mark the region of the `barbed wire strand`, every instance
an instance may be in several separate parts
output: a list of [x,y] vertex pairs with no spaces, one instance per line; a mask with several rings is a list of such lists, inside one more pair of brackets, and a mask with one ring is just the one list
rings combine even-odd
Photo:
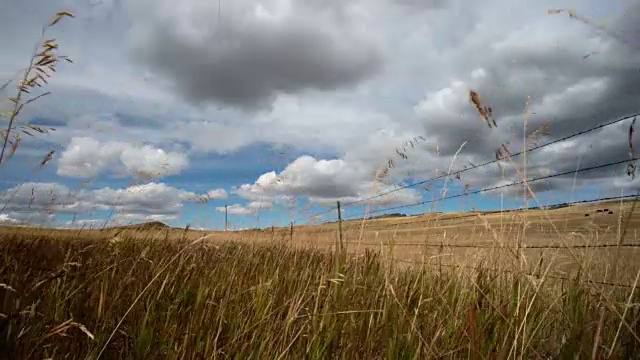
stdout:
[[[393,247],[405,247],[409,246],[414,247],[439,248],[453,248],[476,249],[512,249],[511,247],[505,246],[498,246],[487,244],[488,245],[478,244],[448,244],[426,243],[415,242],[409,243],[402,243],[397,242],[393,243]],[[640,244],[600,244],[596,245],[533,245],[523,246],[520,248],[524,250],[529,249],[537,250],[546,249],[596,249],[619,248],[640,248]],[[344,241],[348,244],[357,244],[368,245],[364,242],[352,241]],[[378,242],[374,245],[380,245]],[[390,244],[381,244],[385,246]]]
[[[636,195],[620,195],[618,196],[602,197],[590,199],[567,202],[557,203],[540,207],[532,207],[528,208],[522,207],[510,209],[490,211],[490,212],[475,211],[471,213],[467,213],[460,215],[430,218],[426,220],[421,221],[401,222],[392,224],[395,226],[410,224],[423,224],[435,221],[444,221],[461,219],[486,215],[514,212],[526,210],[536,210],[541,208],[551,210],[560,206],[567,207],[574,205],[596,202],[600,202],[617,200],[632,199],[636,198]],[[315,225],[325,225],[334,223],[338,220],[331,220]],[[343,222],[350,221],[356,221],[363,220],[363,218],[358,218],[356,219],[343,220]],[[376,220],[371,218],[365,220]],[[430,213],[433,214],[442,214],[440,213]],[[416,228],[417,229],[424,230],[421,228]]]
[[[478,270],[478,267],[452,264],[438,264],[430,263],[414,260],[407,260],[394,258],[395,261],[413,264],[418,264],[433,267],[444,267],[471,270]],[[608,286],[631,288],[638,287],[632,285],[609,282],[600,281],[585,279],[581,279],[578,281],[588,282],[586,283]],[[542,275],[530,273],[523,273],[525,275],[537,278],[549,278],[568,281],[576,281],[576,279],[564,276],[550,274]],[[508,274],[518,274],[519,272],[511,270],[505,269],[481,268],[479,269]]]
[[[478,211],[450,217],[439,217],[432,219],[416,222],[408,222],[394,223],[394,226],[398,225],[413,224],[419,224],[432,222],[434,220],[442,221],[462,219],[470,217],[475,217],[479,216],[512,212],[527,210],[536,210],[541,209],[551,210],[560,206],[569,206],[588,203],[610,201],[617,200],[632,199],[636,198],[636,195],[621,195],[617,196],[603,197],[592,199],[558,203],[547,205],[540,207],[532,207],[528,208],[524,207],[502,210],[498,210],[487,212]],[[348,221],[362,220],[362,218],[358,219],[353,219]]]
[[[411,183],[406,185],[358,200],[341,204],[342,209],[343,208],[370,201],[405,189],[421,185],[448,177],[457,175],[472,170],[497,163],[505,159],[496,159],[468,167],[449,173],[436,176],[429,179]],[[524,151],[520,151],[510,155],[508,158],[512,158],[556,144],[570,139],[585,134],[640,116],[640,112],[638,112],[606,123],[595,126],[549,142],[544,144],[538,145]],[[308,216],[310,218],[316,217],[327,214],[336,210],[333,206],[331,209]]]
[[[419,206],[448,200],[465,196],[473,195],[520,185],[527,183],[535,182],[552,178],[599,169],[635,161],[640,159],[640,157],[633,157],[635,158],[621,160],[605,164],[597,165],[569,171],[544,176],[536,177],[507,184],[496,186],[459,194],[447,196],[442,198],[423,201],[417,203],[395,206],[361,213],[355,216],[357,217],[361,217],[365,215],[369,215],[383,212]],[[344,220],[352,220],[353,216],[351,217]]]

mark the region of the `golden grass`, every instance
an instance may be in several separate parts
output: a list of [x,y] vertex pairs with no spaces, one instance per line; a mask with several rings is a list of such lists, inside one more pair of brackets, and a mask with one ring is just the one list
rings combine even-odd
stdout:
[[418,263],[400,267],[390,246],[349,255],[325,249],[311,249],[299,228],[292,241],[267,234],[271,231],[235,233],[207,233],[175,229],[160,233],[131,230],[83,231],[12,228],[3,228],[0,242],[3,316],[0,322],[2,352],[14,358],[97,358],[100,353],[102,358],[318,358],[337,357],[353,359],[395,358],[542,358],[613,353],[614,358],[626,358],[640,350],[637,336],[640,324],[636,293],[630,289],[598,286],[581,280],[561,281],[549,276],[550,267],[545,263],[535,269],[540,276],[534,279],[511,266],[511,271],[492,272],[490,263],[503,255],[487,254],[478,269],[426,266]]
[[[234,232],[207,232],[178,229],[147,229],[67,230],[2,227],[0,276],[2,280],[2,348],[15,358],[68,356],[72,358],[121,357],[150,358],[263,358],[267,357],[302,358],[344,357],[349,358],[530,358],[565,357],[571,355],[626,358],[640,351],[637,282],[639,252],[635,249],[566,249],[564,245],[616,243],[615,216],[596,212],[603,204],[550,210],[567,239],[562,243],[537,211],[528,211],[525,245],[560,245],[554,249],[516,249],[513,243],[522,229],[523,213],[489,214],[439,222],[446,214],[367,221],[361,236],[358,222],[344,223],[347,252],[336,252],[337,225],[295,227],[292,242],[287,228]],[[630,211],[629,203],[613,210]],[[620,283],[627,286],[609,286],[603,282]],[[602,216],[583,217],[586,211]],[[488,246],[480,249],[452,246]],[[503,229],[488,235],[488,228]],[[525,258],[526,267],[520,264],[520,254]],[[582,230],[583,236],[570,237]]]

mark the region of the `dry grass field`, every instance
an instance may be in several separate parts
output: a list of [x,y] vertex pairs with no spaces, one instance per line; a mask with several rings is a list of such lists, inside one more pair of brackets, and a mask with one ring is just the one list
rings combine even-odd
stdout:
[[640,353],[640,313],[637,287],[640,268],[636,237],[639,221],[631,202],[572,206],[548,211],[538,210],[485,214],[430,214],[399,218],[344,222],[342,234],[345,250],[340,252],[338,224],[293,227],[293,240],[289,228],[228,232],[204,232],[149,225],[101,230],[67,230],[2,227],[0,253],[0,298],[2,302],[0,325],[0,353],[9,358],[156,358],[160,359],[243,358],[340,358],[359,359],[396,358],[515,358],[538,359],[561,358],[637,358]]
[[[349,250],[358,254],[365,249],[375,249],[390,253],[401,262],[470,266],[474,266],[489,259],[497,259],[493,266],[503,267],[520,266],[521,258],[532,272],[541,259],[556,272],[565,275],[580,268],[583,276],[596,281],[621,281],[627,284],[632,284],[640,267],[640,209],[628,201],[569,206],[560,209],[481,213],[461,213],[429,214],[407,217],[343,222],[343,238]],[[294,243],[325,248],[336,245],[338,223],[318,226],[296,228]]]

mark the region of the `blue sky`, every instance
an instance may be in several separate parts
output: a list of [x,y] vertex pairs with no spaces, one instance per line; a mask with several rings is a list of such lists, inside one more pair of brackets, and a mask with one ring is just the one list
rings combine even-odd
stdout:
[[[17,122],[55,128],[52,133],[23,138],[16,155],[0,166],[1,223],[75,227],[101,225],[110,217],[113,224],[153,221],[205,229],[222,229],[224,222],[223,206],[228,205],[233,229],[305,223],[340,200],[348,204],[402,186],[493,159],[503,143],[513,152],[543,143],[640,111],[639,40],[638,2],[627,0],[611,4],[598,1],[545,1],[516,6],[505,0],[464,1],[354,0],[342,2],[271,0],[204,1],[132,0],[52,1],[10,0],[0,13],[0,81],[16,80],[38,38],[40,28],[58,11],[70,10],[76,17],[59,22],[47,36],[56,37],[60,53],[71,57],[75,64],[62,64],[44,89],[53,94],[26,106]],[[629,120],[532,153],[527,158],[527,177],[544,176],[628,158]],[[555,178],[531,187],[545,204],[633,193],[640,180],[626,176],[623,165]],[[521,186],[403,209],[406,214],[523,207]],[[513,161],[472,170],[446,182],[449,195],[516,182],[523,178],[523,157]],[[372,209],[410,205],[441,196],[443,180],[419,187],[403,189],[374,199]],[[470,89],[478,93],[483,106],[490,106],[497,126],[489,128],[469,99]],[[0,93],[0,109],[6,111],[16,90],[12,84]],[[344,217],[357,216],[366,209],[360,205],[345,208]],[[570,18],[566,12],[549,16],[548,9],[574,9],[579,18]],[[38,164],[53,149],[54,158],[42,167]],[[333,211],[319,220],[328,220],[336,215]],[[581,19],[605,28],[601,31]]]

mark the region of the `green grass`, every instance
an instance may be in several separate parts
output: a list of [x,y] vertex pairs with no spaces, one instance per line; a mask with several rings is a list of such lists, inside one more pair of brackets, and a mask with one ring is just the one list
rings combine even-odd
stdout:
[[640,315],[637,291],[630,297],[631,289],[602,289],[576,281],[566,284],[521,276],[464,270],[441,273],[433,269],[397,268],[378,254],[369,251],[359,258],[310,250],[294,250],[284,245],[227,244],[216,246],[203,241],[196,244],[176,241],[127,239],[118,242],[32,238],[24,234],[5,237],[0,243],[0,282],[5,284],[0,292],[2,318],[0,322],[0,353],[13,359],[92,358],[179,359],[226,358],[274,359],[279,358],[301,359],[340,358],[344,359],[505,358],[541,359],[554,358],[593,358],[605,358],[630,359],[640,353]]

